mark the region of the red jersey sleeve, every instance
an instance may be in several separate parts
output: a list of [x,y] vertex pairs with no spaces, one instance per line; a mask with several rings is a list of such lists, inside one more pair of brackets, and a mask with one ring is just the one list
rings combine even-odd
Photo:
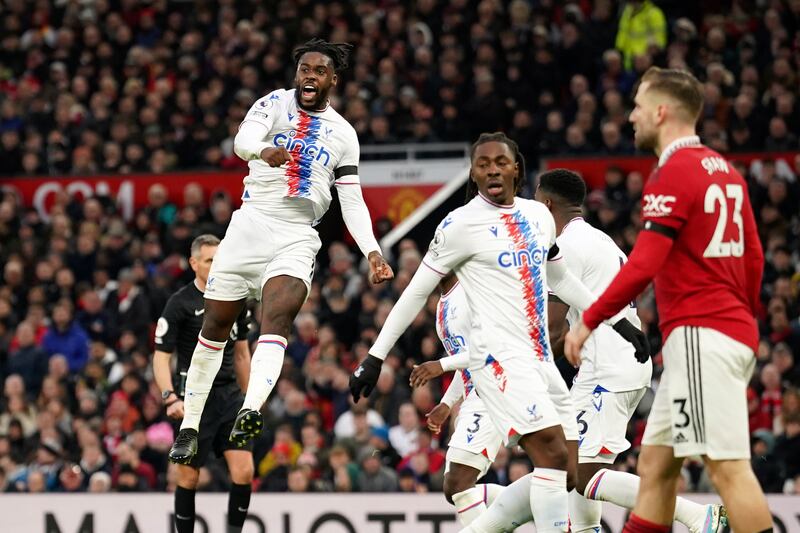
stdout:
[[583,313],[583,321],[589,329],[594,330],[600,323],[614,315],[638,296],[647,286],[662,266],[670,252],[673,243],[671,239],[659,233],[645,230],[640,232],[635,245],[628,260],[614,279],[601,296]]
[[[679,177],[683,170],[683,165],[670,162],[670,165],[658,168],[654,171],[643,190],[642,205],[642,214],[643,220],[669,227],[676,230],[680,230],[688,219],[695,196],[688,181]],[[679,153],[672,157],[678,160]]]

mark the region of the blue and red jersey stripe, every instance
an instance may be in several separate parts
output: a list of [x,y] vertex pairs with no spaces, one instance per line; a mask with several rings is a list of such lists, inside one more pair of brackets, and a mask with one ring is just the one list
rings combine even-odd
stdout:
[[294,160],[287,164],[286,174],[288,185],[288,197],[301,197],[305,198],[310,197],[312,166],[315,157],[302,148],[313,144],[318,140],[321,124],[321,119],[298,110],[298,123],[292,143],[294,148],[291,152]]
[[[523,260],[521,265],[517,269],[520,280],[523,285],[523,298],[525,306],[525,312],[528,323],[527,328],[537,359],[543,361],[550,361],[549,347],[547,342],[545,318],[546,293],[540,265],[535,264],[531,261]],[[532,253],[528,257],[532,257],[537,244],[529,222],[518,210],[511,214],[502,214],[501,219],[513,242],[516,251],[524,250]]]

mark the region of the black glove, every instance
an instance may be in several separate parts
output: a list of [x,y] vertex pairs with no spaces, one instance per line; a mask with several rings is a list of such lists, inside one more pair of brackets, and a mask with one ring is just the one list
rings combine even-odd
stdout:
[[649,343],[645,334],[628,320],[624,318],[613,325],[613,329],[628,342],[632,344],[635,350],[635,356],[638,362],[644,364],[649,360],[651,355]]
[[381,369],[383,361],[377,357],[372,355],[368,355],[355,370],[350,377],[349,386],[353,399],[357,402],[362,393],[365,398],[369,396],[373,390],[377,382]]

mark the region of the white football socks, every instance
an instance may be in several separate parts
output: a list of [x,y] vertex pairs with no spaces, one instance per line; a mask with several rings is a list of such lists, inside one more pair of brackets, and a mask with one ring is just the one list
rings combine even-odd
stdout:
[[[639,486],[640,478],[633,474],[606,469],[602,469],[593,476],[586,487],[585,494],[586,498],[601,501],[607,501],[629,509],[634,507]],[[674,520],[686,525],[690,530],[696,531],[702,528],[707,514],[707,506],[695,503],[679,496],[676,500]]]
[[571,529],[573,533],[593,532],[594,533],[598,532],[601,524],[602,504],[600,501],[590,500],[583,496],[573,489],[569,494],[569,513]]
[[567,532],[569,527],[568,514],[567,471],[547,468],[534,468],[533,475],[530,481],[531,486],[530,493],[530,504],[537,532],[541,533],[550,532]]
[[505,489],[506,487],[500,485],[494,484],[479,484],[478,487],[483,487],[486,492],[486,497],[485,499],[487,507],[492,505],[493,503]]
[[259,337],[257,348],[252,356],[248,388],[242,409],[251,409],[259,412],[276,384],[282,369],[287,340],[279,335],[266,334]]
[[184,402],[184,416],[180,429],[191,429],[198,430],[205,403],[215,378],[221,366],[224,348],[227,341],[218,342],[206,339],[200,334],[193,354],[190,366],[187,373]]
[[463,491],[452,495],[452,499],[456,509],[458,521],[465,527],[470,525],[475,519],[486,512],[487,507],[485,485],[477,486],[477,485]]
[[[506,487],[499,491],[494,500],[487,498],[489,505],[485,513],[480,516],[467,528],[460,533],[493,533],[499,531],[510,531],[523,524],[533,520],[530,499],[532,473],[524,476]],[[490,491],[495,485],[488,485]]]

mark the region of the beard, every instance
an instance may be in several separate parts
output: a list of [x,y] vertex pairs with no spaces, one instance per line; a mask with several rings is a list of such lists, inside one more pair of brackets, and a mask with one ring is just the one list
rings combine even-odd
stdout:
[[635,146],[638,150],[645,151],[651,151],[655,150],[657,142],[657,135],[655,131],[648,132],[642,131],[636,131],[634,137],[634,142]]

